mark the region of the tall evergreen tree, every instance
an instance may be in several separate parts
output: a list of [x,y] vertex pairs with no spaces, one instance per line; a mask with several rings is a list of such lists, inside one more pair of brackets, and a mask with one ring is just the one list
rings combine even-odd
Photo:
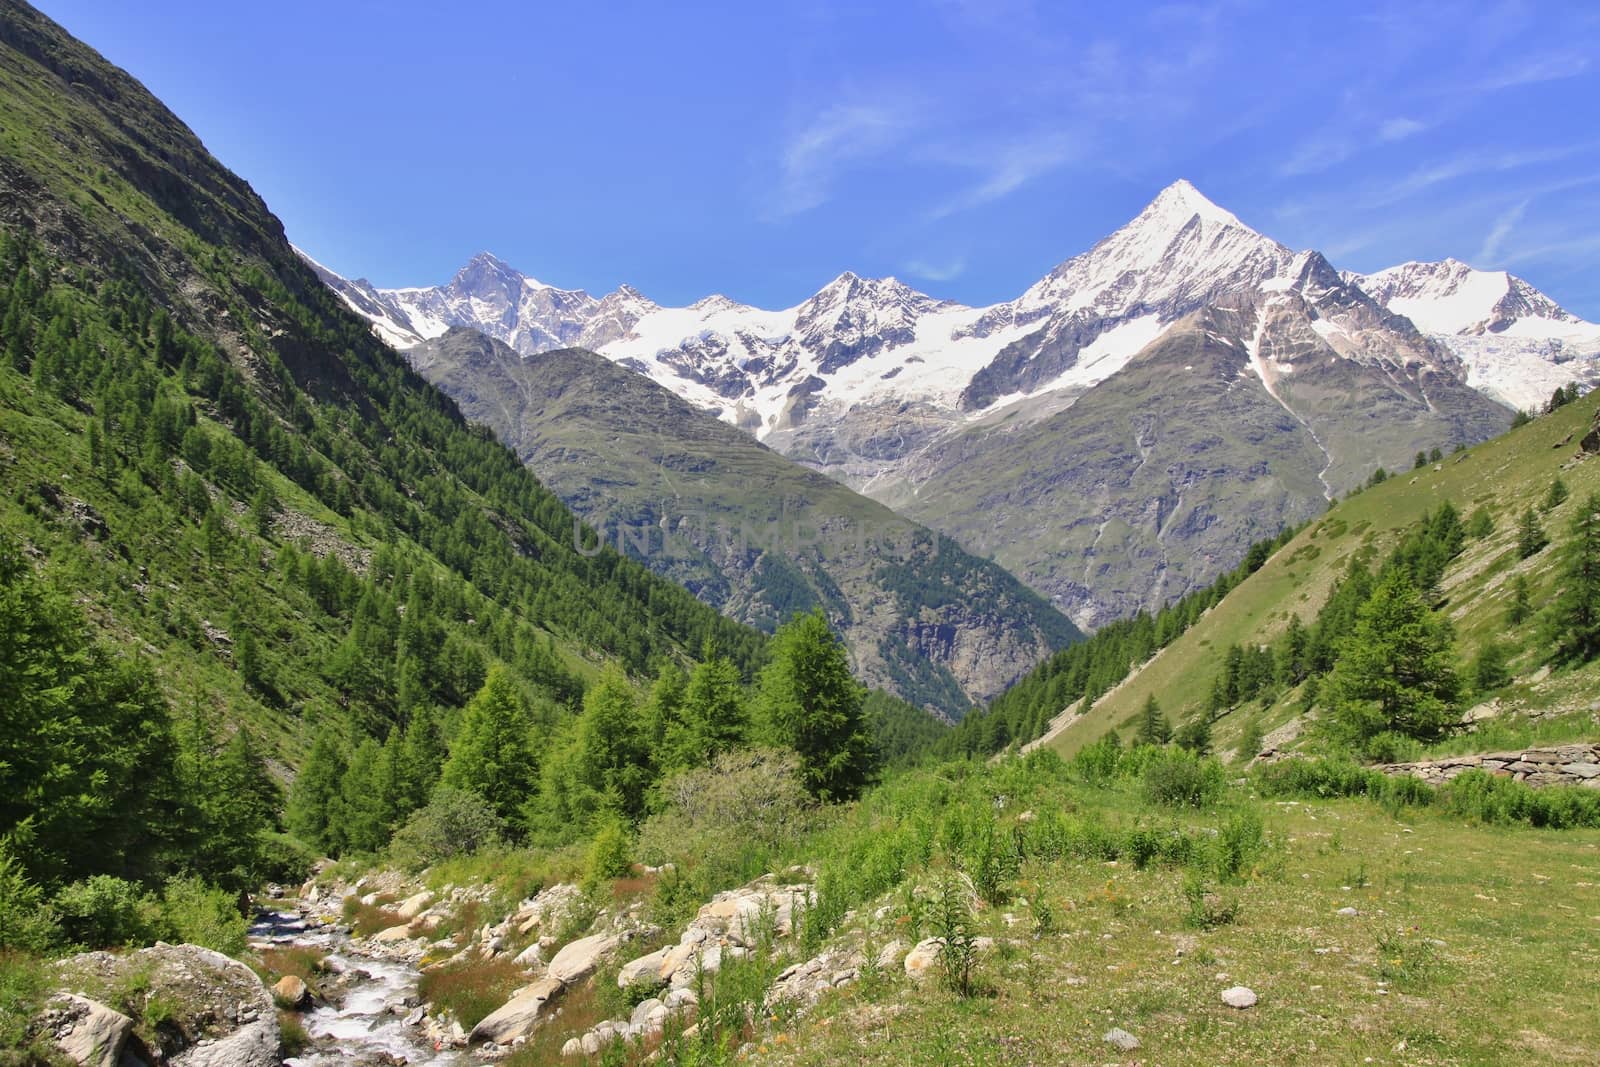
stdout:
[[1551,610],[1550,627],[1554,645],[1554,659],[1572,662],[1585,662],[1600,654],[1600,494],[1593,494],[1583,501],[1571,526],[1571,534],[1562,571],[1561,587]]
[[770,644],[770,661],[760,677],[759,705],[765,731],[771,740],[794,749],[800,757],[802,781],[813,795],[830,802],[854,798],[875,774],[877,758],[862,711],[864,690],[851,676],[845,651],[819,611],[797,616],[777,631]]
[[677,767],[701,766],[708,763],[718,754],[738,746],[746,740],[749,726],[745,692],[736,666],[729,660],[719,656],[708,645],[705,657],[690,675],[681,699],[678,728],[669,732],[667,746],[671,761]]
[[1342,644],[1337,662],[1323,692],[1330,710],[1327,727],[1337,740],[1359,747],[1380,733],[1393,732],[1420,739],[1437,739],[1454,723],[1459,686],[1454,666],[1453,634],[1447,621],[1430,611],[1407,575],[1393,568],[1382,577],[1369,600],[1358,611],[1354,630]]
[[514,679],[502,666],[492,667],[482,688],[466,706],[441,775],[441,782],[453,788],[474,792],[489,802],[503,819],[513,821],[532,790],[537,772],[529,710]]
[[1147,699],[1141,712],[1139,729],[1136,734],[1136,741],[1141,744],[1154,745],[1164,745],[1172,738],[1172,729],[1168,720],[1162,712],[1155,696],[1151,694]]
[[1541,551],[1548,543],[1548,538],[1533,507],[1528,507],[1523,513],[1519,527],[1518,546],[1519,558],[1527,559]]
[[582,783],[599,796],[602,809],[636,819],[644,812],[644,792],[652,779],[648,750],[637,707],[637,695],[620,668],[609,666],[596,684],[586,693],[578,728],[578,773]]
[[289,796],[286,817],[289,830],[303,841],[325,852],[334,853],[343,849],[341,784],[346,770],[346,761],[338,735],[327,723],[318,730],[310,751],[295,780]]

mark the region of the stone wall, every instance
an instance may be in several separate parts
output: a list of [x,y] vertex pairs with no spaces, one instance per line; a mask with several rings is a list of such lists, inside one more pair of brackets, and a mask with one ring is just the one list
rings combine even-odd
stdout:
[[1409,774],[1433,785],[1441,785],[1467,770],[1481,769],[1497,776],[1511,777],[1533,786],[1558,785],[1575,785],[1600,789],[1600,744],[1573,744],[1551,748],[1446,757],[1413,763],[1390,764],[1377,768],[1385,773],[1394,775]]

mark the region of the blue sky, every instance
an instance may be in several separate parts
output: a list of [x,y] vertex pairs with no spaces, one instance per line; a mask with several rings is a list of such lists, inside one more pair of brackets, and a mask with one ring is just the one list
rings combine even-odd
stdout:
[[977,304],[1006,299],[1129,218],[1164,185],[1181,176],[1260,231],[1358,270],[1449,255],[1523,275],[1578,314],[1600,321],[1600,4],[1506,3],[1080,5],[1002,0],[933,0],[923,3],[434,3],[333,0],[238,4],[193,0],[37,0],[46,12],[146,83],[267,199],[296,242],[334,269],[387,286],[443,282],[474,252],[487,248],[544,282],[602,292],[626,281],[661,303],[684,303],[715,291],[767,307],[795,304],[842,270],[897,277],[937,295]]

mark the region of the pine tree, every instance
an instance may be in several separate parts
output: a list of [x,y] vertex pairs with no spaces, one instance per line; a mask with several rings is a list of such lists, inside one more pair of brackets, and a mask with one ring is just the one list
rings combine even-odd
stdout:
[[1336,740],[1358,747],[1380,734],[1391,732],[1426,740],[1442,736],[1454,722],[1459,685],[1453,663],[1453,635],[1447,621],[1430,612],[1410,579],[1399,569],[1391,569],[1380,580],[1368,602],[1358,611],[1354,630],[1343,642],[1323,694],[1329,707],[1328,728]]
[[335,731],[325,724],[317,733],[310,752],[296,777],[288,799],[286,819],[290,831],[304,842],[333,855],[343,848],[341,783],[345,773],[346,761]]
[[1512,579],[1511,599],[1507,609],[1507,623],[1513,627],[1521,625],[1532,615],[1531,588],[1526,574],[1519,573]]
[[761,674],[759,699],[765,732],[771,741],[793,748],[800,756],[802,781],[813,795],[832,802],[854,798],[873,776],[877,760],[862,711],[864,690],[851,676],[845,650],[830,630],[820,611],[797,617],[777,631],[769,645],[770,662]]
[[1277,646],[1275,669],[1278,684],[1286,688],[1298,685],[1306,676],[1308,668],[1308,655],[1310,636],[1297,614],[1292,614],[1286,629]]
[[1552,482],[1542,504],[1542,510],[1549,512],[1562,504],[1569,496],[1568,488],[1562,479],[1557,477]]
[[613,666],[607,668],[585,696],[578,728],[578,778],[598,796],[603,810],[637,819],[644,811],[644,793],[652,778],[647,749],[638,714],[636,693],[619,667]]
[[749,723],[745,692],[736,665],[707,647],[704,652],[705,657],[692,673],[683,692],[679,714],[680,725],[667,734],[668,759],[675,767],[690,767],[708,764],[716,755],[743,744],[747,736]]
[[1520,559],[1527,559],[1541,551],[1548,543],[1548,538],[1533,507],[1529,507],[1524,511],[1519,528],[1518,549]]
[[1600,494],[1593,494],[1583,501],[1571,526],[1571,538],[1567,547],[1560,590],[1551,609],[1551,634],[1555,647],[1554,658],[1561,661],[1586,662],[1600,653]]
[[532,725],[528,709],[514,679],[502,666],[492,667],[482,688],[465,707],[440,780],[452,788],[474,792],[489,802],[503,820],[513,821],[531,791],[538,771],[533,748]]
[[1172,738],[1172,729],[1169,722],[1161,710],[1155,696],[1151,694],[1147,699],[1142,710],[1139,729],[1136,734],[1137,743],[1149,745],[1164,745]]
[[1212,749],[1212,723],[1209,715],[1201,714],[1187,721],[1177,732],[1176,741],[1180,747],[1202,756],[1210,754]]
[[1481,694],[1503,687],[1511,681],[1511,676],[1507,662],[1507,653],[1505,647],[1498,641],[1490,640],[1482,647],[1472,663],[1472,684],[1475,691]]

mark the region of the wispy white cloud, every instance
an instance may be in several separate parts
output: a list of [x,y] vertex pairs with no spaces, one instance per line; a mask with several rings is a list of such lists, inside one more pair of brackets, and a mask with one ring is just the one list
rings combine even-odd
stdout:
[[901,271],[908,276],[935,282],[946,282],[962,276],[966,269],[966,262],[964,258],[958,257],[953,259],[941,261],[931,261],[924,259],[913,259],[902,264]]
[[847,168],[880,155],[902,142],[921,124],[916,105],[905,101],[837,104],[824,110],[789,138],[781,153],[778,195],[773,211],[779,217],[796,215],[825,203],[837,178]]
[[1498,262],[1505,243],[1522,219],[1531,201],[1524,199],[1515,204],[1497,218],[1474,259],[1475,263],[1481,266],[1487,266]]
[[1076,138],[1062,132],[1049,132],[1011,141],[979,154],[981,175],[977,183],[953,198],[935,207],[929,214],[930,219],[938,219],[1003,198],[1035,179],[1066,164],[1077,156],[1079,148]]
[[1422,132],[1428,128],[1426,124],[1411,118],[1402,116],[1398,116],[1386,120],[1379,125],[1378,132],[1379,141],[1390,143],[1401,141]]
[[1590,68],[1589,56],[1576,52],[1564,52],[1525,59],[1512,66],[1502,69],[1479,82],[1475,87],[1481,91],[1490,92],[1579,76]]

